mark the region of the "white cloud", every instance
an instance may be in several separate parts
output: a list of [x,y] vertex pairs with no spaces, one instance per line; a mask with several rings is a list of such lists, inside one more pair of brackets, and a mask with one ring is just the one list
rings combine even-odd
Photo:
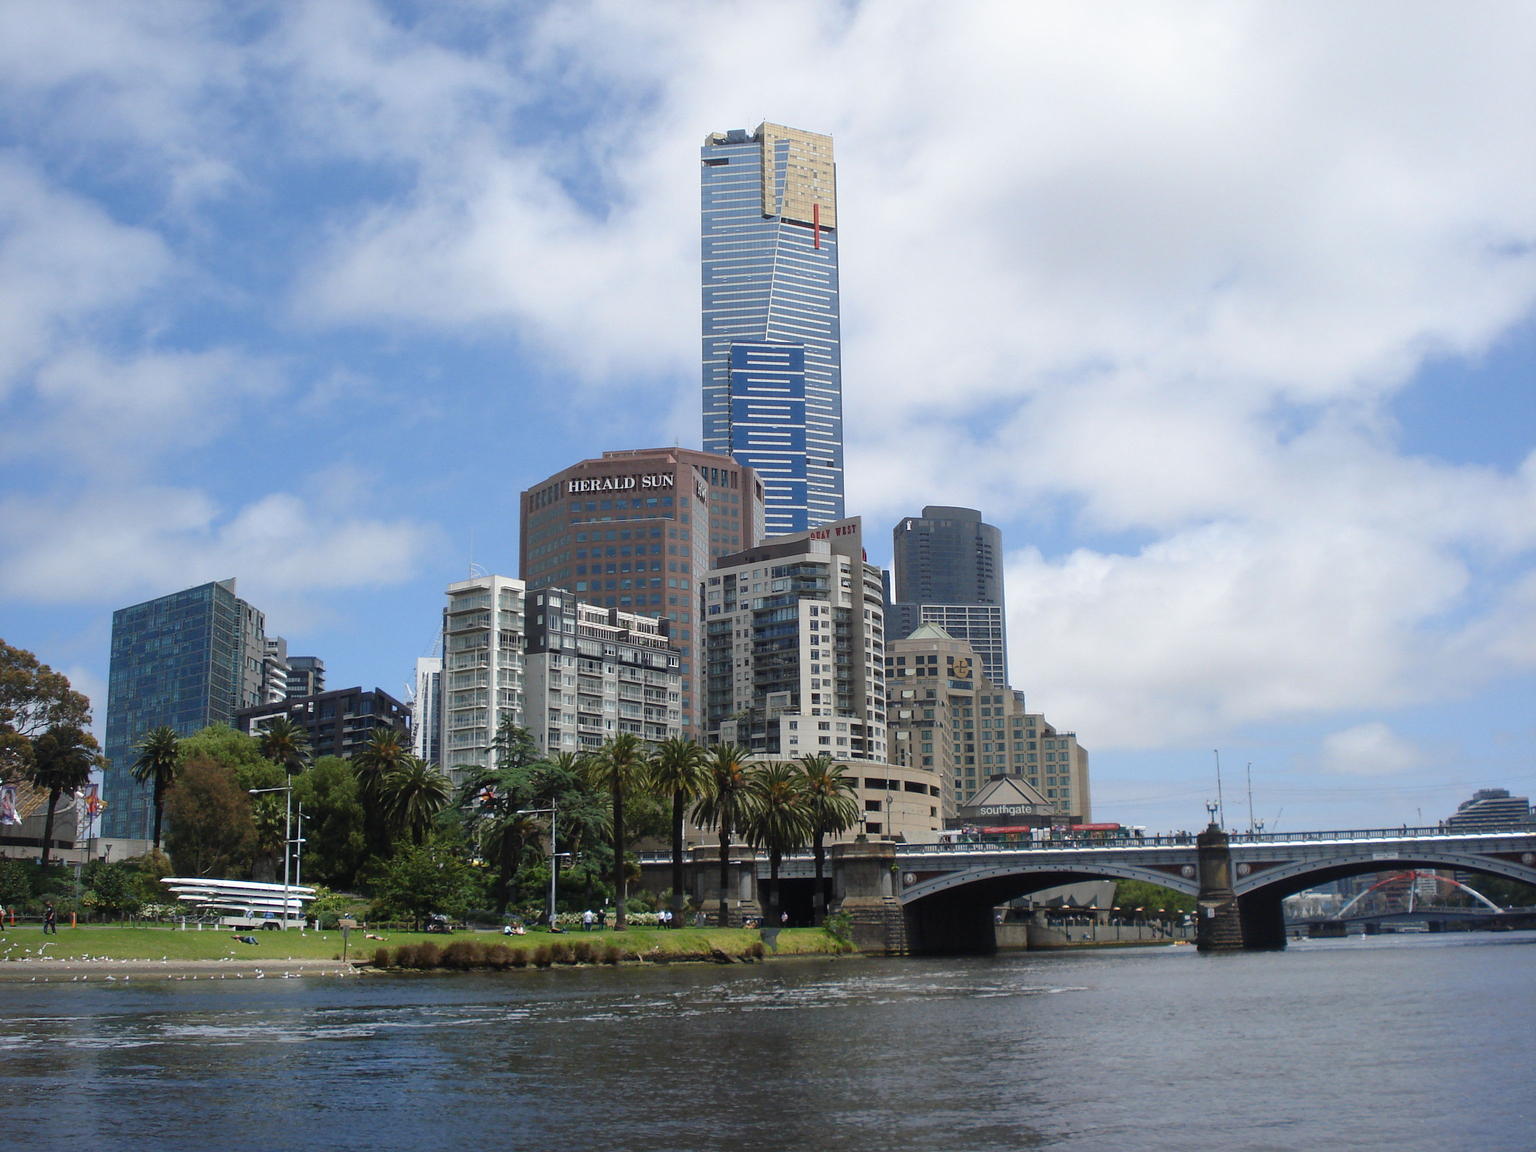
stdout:
[[202,492],[164,487],[126,487],[59,499],[13,496],[0,500],[0,550],[9,557],[0,578],[0,594],[40,604],[80,600],[117,602],[239,574],[243,588],[280,593],[394,585],[412,576],[436,541],[435,531],[405,518],[391,520],[339,515],[287,493],[271,493],[228,513]]
[[5,400],[23,374],[65,340],[89,333],[101,316],[130,302],[164,278],[172,266],[166,246],[153,233],[114,222],[96,203],[50,186],[35,169],[16,157],[0,153],[0,400]]
[[48,457],[53,464],[91,473],[110,475],[119,484],[129,476],[155,470],[169,452],[183,453],[214,441],[236,424],[244,401],[269,399],[285,389],[276,367],[225,348],[202,352],[157,351],[117,356],[83,345],[61,352],[40,367],[32,383],[41,411],[25,438],[6,437],[5,454],[23,457]]
[[1423,757],[1415,745],[1397,735],[1388,725],[1378,722],[1357,725],[1328,735],[1323,739],[1321,750],[1323,771],[1333,774],[1355,776],[1394,776],[1406,773],[1422,765]]

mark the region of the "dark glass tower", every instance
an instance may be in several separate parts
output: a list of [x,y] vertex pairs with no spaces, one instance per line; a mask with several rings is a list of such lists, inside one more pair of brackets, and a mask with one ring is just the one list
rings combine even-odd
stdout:
[[904,638],[924,622],[936,623],[952,636],[969,642],[982,660],[985,677],[996,685],[1007,685],[1006,613],[1003,587],[1001,531],[982,521],[979,510],[927,505],[919,517],[905,517],[893,531],[894,602],[887,609],[887,634],[894,639]]
[[180,735],[190,735],[213,723],[235,726],[237,711],[263,703],[264,615],[236,595],[234,578],[199,586],[114,612],[104,750],[111,764],[104,774],[102,836],[120,838],[147,838],[152,825],[151,788],[132,779],[131,769],[137,754],[133,747],[150,729],[168,725]]
[[771,536],[803,531],[844,517],[844,500],[836,193],[831,137],[765,122],[750,134],[743,129],[709,135],[701,152],[703,446],[706,451],[728,455],[757,472],[767,492],[766,531]]

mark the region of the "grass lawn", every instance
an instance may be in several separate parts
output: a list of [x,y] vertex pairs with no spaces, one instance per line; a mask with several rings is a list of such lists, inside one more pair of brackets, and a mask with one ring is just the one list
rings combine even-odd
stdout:
[[[38,927],[15,928],[0,932],[0,961],[35,959],[191,960],[250,959],[339,959],[342,954],[342,932],[257,931],[249,934],[259,942],[254,945],[241,943],[229,929],[181,930],[173,926],[93,927],[61,927],[57,935],[44,936]],[[756,929],[673,929],[636,928],[620,933],[611,930],[561,933],[531,932],[522,936],[503,936],[496,932],[461,931],[445,935],[395,931],[376,933],[382,940],[368,939],[361,928],[350,931],[348,959],[369,959],[376,949],[432,940],[440,944],[469,939],[500,942],[511,948],[533,949],[558,940],[612,943],[640,956],[697,955],[717,950],[739,956],[762,938]],[[769,955],[835,954],[841,950],[837,941],[821,929],[783,929]]]

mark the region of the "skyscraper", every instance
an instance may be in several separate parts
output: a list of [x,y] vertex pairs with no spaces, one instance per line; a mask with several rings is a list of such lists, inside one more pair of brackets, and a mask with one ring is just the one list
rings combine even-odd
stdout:
[[729,455],[758,472],[767,492],[766,530],[769,536],[800,532],[844,517],[840,335],[835,174],[831,137],[765,122],[752,132],[736,130],[708,135],[701,153],[703,444],[706,451]]
[[236,580],[228,579],[195,587],[116,611],[113,616],[105,740],[105,752],[111,762],[103,780],[104,813],[102,835],[120,838],[147,838],[153,820],[149,805],[152,789],[133,780],[130,770],[137,755],[133,747],[150,729],[166,725],[184,737],[215,723],[234,726],[240,709],[264,703],[268,697],[264,680],[266,653],[264,615],[236,595]]
[[982,521],[980,512],[970,508],[926,506],[920,517],[905,517],[893,531],[894,592],[886,609],[889,636],[903,639],[924,622],[935,623],[953,637],[968,642],[981,659],[985,677],[995,685],[1007,685],[1006,614],[1002,573],[1002,543],[999,529]]

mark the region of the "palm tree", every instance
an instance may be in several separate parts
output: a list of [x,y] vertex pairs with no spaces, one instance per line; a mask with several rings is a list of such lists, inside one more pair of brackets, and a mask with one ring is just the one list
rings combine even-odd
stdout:
[[365,747],[353,755],[351,761],[358,788],[358,795],[364,810],[365,841],[370,853],[382,857],[388,853],[389,823],[384,801],[387,791],[385,780],[402,769],[410,753],[404,732],[395,728],[377,728],[372,731]]
[[701,797],[707,781],[705,750],[694,740],[684,737],[674,737],[657,744],[652,762],[651,786],[672,795],[672,902],[674,915],[680,925],[684,904],[684,820],[688,803]]
[[624,852],[625,843],[624,808],[625,797],[645,781],[649,768],[649,757],[639,737],[631,733],[621,732],[608,740],[587,759],[587,773],[592,785],[609,791],[612,812],[613,880],[616,907],[614,931],[626,931],[627,876],[625,871]]
[[819,925],[823,920],[827,902],[827,894],[824,873],[826,835],[839,835],[856,824],[859,815],[855,781],[844,775],[847,766],[835,762],[827,753],[801,756],[799,763],[812,821],[812,845],[815,864],[815,886],[813,894],[813,914],[815,923]]
[[258,737],[258,747],[262,756],[280,765],[290,777],[303,770],[309,759],[309,740],[307,731],[286,715],[280,715],[265,722]]
[[380,807],[393,833],[409,836],[413,844],[419,846],[424,842],[438,815],[450,802],[452,787],[448,777],[431,764],[413,755],[406,755],[398,766],[381,781]]
[[767,917],[768,925],[779,924],[779,871],[783,853],[803,846],[812,833],[811,811],[804,789],[804,776],[795,766],[784,762],[773,762],[756,767],[749,775],[747,813],[741,829],[748,844],[768,850],[770,866]]
[[180,738],[170,726],[160,726],[147,732],[135,746],[139,754],[131,768],[131,774],[139,783],[152,782],[154,817],[152,844],[157,852],[160,847],[165,793],[174,783],[179,764]]
[[75,726],[63,725],[48,729],[33,742],[33,763],[30,776],[33,783],[49,792],[43,839],[41,862],[46,867],[49,860],[56,810],[61,795],[67,791],[72,793],[88,784],[91,770],[99,760],[98,746],[94,737]]
[[747,763],[751,755],[750,749],[736,743],[722,743],[708,749],[706,764],[706,786],[693,810],[694,819],[701,824],[717,826],[720,840],[719,926],[729,927],[728,895],[730,883],[729,858],[732,832],[740,827],[747,810]]

